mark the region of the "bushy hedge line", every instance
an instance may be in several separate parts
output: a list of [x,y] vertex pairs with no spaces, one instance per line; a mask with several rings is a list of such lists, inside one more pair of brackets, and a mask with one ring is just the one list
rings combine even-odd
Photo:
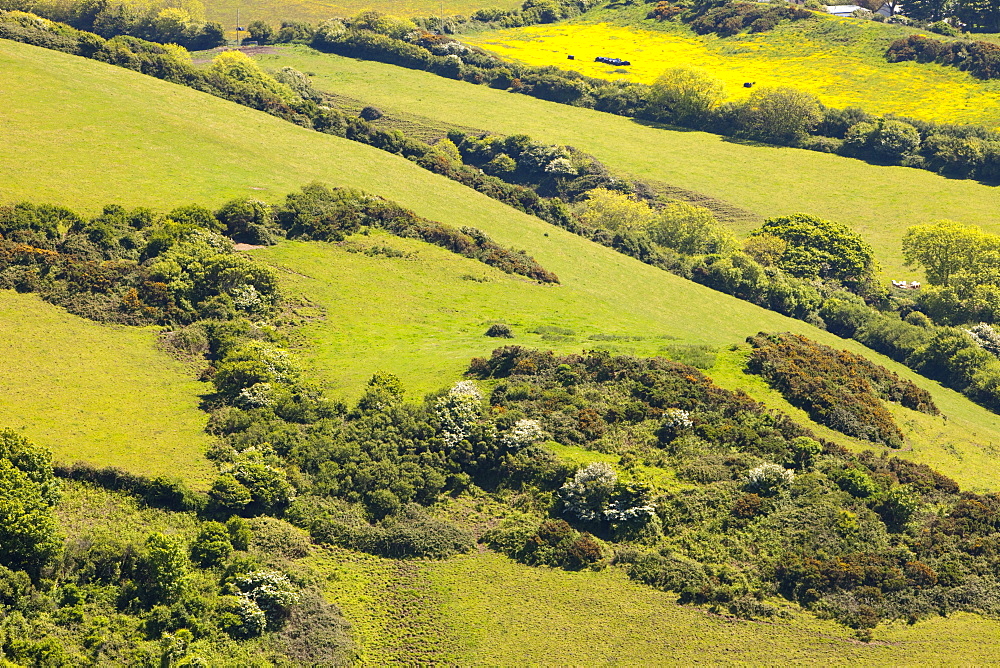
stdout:
[[558,277],[545,269],[523,251],[505,248],[491,240],[486,234],[475,228],[463,227],[457,230],[447,225],[421,217],[409,210],[385,199],[352,189],[332,188],[316,183],[304,187],[299,193],[290,193],[276,215],[277,220],[291,238],[336,241],[364,226],[382,228],[398,236],[419,239],[495,267],[507,273],[518,274],[545,283],[558,283]]
[[988,80],[1000,77],[1000,45],[989,42],[960,40],[945,42],[919,34],[895,40],[888,48],[885,55],[889,62],[917,61],[923,63],[935,62],[955,67],[968,72],[978,78]]
[[764,377],[793,404],[806,410],[815,421],[846,434],[897,448],[903,445],[903,434],[880,400],[896,401],[908,408],[931,414],[938,412],[928,392],[860,356],[816,343],[798,335],[761,333],[747,339],[754,349],[749,359],[748,370]]
[[682,15],[682,20],[690,24],[693,30],[699,34],[715,33],[721,37],[728,37],[747,29],[751,32],[763,32],[773,29],[781,20],[802,20],[814,17],[812,12],[797,5],[785,5],[777,6],[745,2],[724,2],[707,2],[697,5],[693,10]]
[[128,493],[139,498],[148,506],[179,512],[201,512],[206,508],[208,500],[206,495],[189,489],[182,481],[158,477],[152,478],[145,476],[134,474],[117,467],[99,467],[83,462],[77,462],[71,465],[54,465],[54,472],[57,477],[91,484],[108,490]]

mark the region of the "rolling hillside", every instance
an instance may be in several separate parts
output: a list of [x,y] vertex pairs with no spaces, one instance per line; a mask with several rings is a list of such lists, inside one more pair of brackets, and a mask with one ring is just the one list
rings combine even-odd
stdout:
[[[427,73],[383,64],[326,55],[304,47],[290,47],[260,58],[261,64],[272,69],[287,65],[313,74],[316,87],[365,101],[389,113],[401,111],[439,121],[507,134],[526,133],[538,141],[570,145],[590,153],[618,172],[663,182],[715,197],[763,216],[805,212],[847,223],[862,233],[875,248],[887,279],[919,278],[918,272],[903,267],[900,242],[907,226],[943,218],[981,225],[992,232],[1000,232],[994,213],[1000,203],[1000,189],[971,181],[950,179],[921,170],[871,165],[857,160],[800,149],[749,145],[702,132],[665,130],[626,118],[446,79]],[[748,220],[736,231],[743,232],[755,225]]]
[[[54,201],[92,211],[108,201],[165,208],[192,202],[214,207],[235,195],[252,193],[271,201],[311,180],[361,188],[395,200],[424,216],[453,225],[479,227],[501,243],[525,249],[561,278],[562,285],[542,287],[492,272],[484,266],[429,247],[391,240],[432,260],[428,263],[374,259],[326,245],[286,243],[257,253],[287,270],[286,286],[309,296],[326,310],[326,320],[304,327],[305,356],[338,394],[355,397],[370,374],[379,369],[400,373],[414,397],[458,379],[472,355],[488,353],[497,342],[480,335],[495,319],[511,323],[519,334],[545,325],[572,329],[576,340],[550,341],[529,334],[524,340],[563,350],[591,349],[594,335],[642,336],[631,350],[653,354],[665,344],[731,345],[760,330],[794,331],[829,344],[861,352],[931,389],[949,421],[926,425],[911,434],[913,450],[905,456],[932,463],[969,486],[990,490],[997,485],[989,470],[996,457],[992,444],[1000,444],[1000,417],[850,341],[673,276],[516,211],[396,157],[360,144],[306,130],[244,107],[117,68],[19,44],[0,42],[3,87],[16,92],[1,112],[11,140],[0,146],[0,157],[7,166],[16,155],[23,168],[0,174],[0,201]],[[554,111],[622,121],[627,127],[654,132],[615,117],[509,96],[516,103],[534,103]],[[475,95],[496,92],[457,83]],[[483,283],[462,278],[465,274],[496,279]],[[402,269],[386,276],[383,268],[396,262]],[[748,153],[758,149],[722,143]],[[121,182],[135,185],[123,192]],[[428,76],[427,81],[453,83]]]
[[[712,377],[801,417],[759,379],[742,374],[745,337],[760,330],[787,330],[866,355],[930,391],[947,420],[892,406],[908,440],[901,456],[932,464],[970,489],[1000,491],[994,472],[1000,459],[1000,417],[857,344],[676,277],[533,218],[385,152],[302,128],[213,97],[92,61],[0,40],[0,205],[24,199],[55,202],[93,213],[107,202],[168,208],[192,202],[213,208],[238,195],[254,195],[271,202],[313,180],[375,192],[442,223],[479,227],[502,244],[524,249],[562,280],[558,285],[539,285],[427,244],[375,232],[353,235],[341,243],[287,241],[247,252],[279,269],[284,293],[302,299],[310,318],[291,333],[298,354],[336,398],[354,399],[378,369],[400,375],[411,399],[459,380],[471,357],[508,342],[567,352],[598,348],[641,354],[679,354],[687,344],[720,348]],[[217,598],[241,601],[218,583],[252,577],[282,574],[238,571],[263,568],[287,571],[297,586],[319,588],[338,608],[317,619],[332,633],[341,611],[350,625],[356,664],[664,664],[764,662],[894,664],[941,662],[944,656],[985,664],[995,656],[997,621],[967,614],[879,625],[871,643],[856,641],[850,629],[774,600],[790,616],[743,622],[701,608],[677,605],[677,594],[630,582],[620,567],[574,571],[529,567],[485,549],[449,559],[386,559],[344,549],[309,546],[302,532],[273,517],[257,517],[249,534],[250,552],[187,576],[175,567],[176,581],[195,580],[194,598],[157,606],[148,615],[164,636],[145,658],[170,662],[186,613]],[[816,154],[725,143],[702,133],[667,133],[585,110],[561,107],[411,72],[293,51],[318,81],[342,93],[438,119],[576,144],[626,172],[686,184],[758,211],[810,202],[834,210],[848,203],[817,186],[853,167],[861,178],[899,179],[903,193],[863,219],[864,200],[838,215],[804,207],[860,226],[892,221],[898,234],[907,206],[934,207],[929,191],[914,205],[915,194],[933,184],[954,201],[985,199],[976,184],[946,181],[925,173],[882,169]],[[193,483],[206,479],[204,417],[196,405],[201,386],[190,371],[154,349],[154,329],[110,328],[77,319],[31,296],[0,290],[0,354],[17,361],[0,370],[0,418],[55,449],[144,472],[185,470]],[[193,538],[197,528],[193,514],[146,512],[71,484],[58,518],[77,535],[113,515],[104,532],[123,522],[142,541],[151,529]],[[517,508],[518,492],[500,500],[473,486],[469,494],[440,500],[429,512],[478,530]],[[94,601],[67,587],[58,615],[102,628]],[[253,652],[280,648],[277,636],[265,636],[260,646],[224,639],[231,666],[268,661]],[[619,456],[556,445],[555,456],[572,461],[613,461]],[[124,615],[113,620],[150,645],[152,628]],[[482,336],[493,321],[511,324],[516,337],[509,341]],[[778,203],[767,199],[782,194],[773,173],[802,183]],[[994,200],[962,203],[985,220]],[[188,564],[188,542],[174,544],[174,560]],[[214,527],[231,551],[233,528]],[[121,422],[121,434],[103,433]]]

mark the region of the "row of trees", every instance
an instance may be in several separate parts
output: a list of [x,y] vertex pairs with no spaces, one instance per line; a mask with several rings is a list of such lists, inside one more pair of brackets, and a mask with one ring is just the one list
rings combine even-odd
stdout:
[[193,2],[178,3],[165,1],[139,2],[128,0],[73,0],[66,2],[47,0],[5,0],[0,6],[3,10],[27,12],[108,38],[122,35],[135,37],[163,44],[176,44],[192,50],[209,49],[226,44],[223,26],[215,22],[206,22],[202,4]]

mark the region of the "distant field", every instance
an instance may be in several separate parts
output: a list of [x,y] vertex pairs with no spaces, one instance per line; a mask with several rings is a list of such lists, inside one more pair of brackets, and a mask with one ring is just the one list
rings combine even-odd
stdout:
[[318,552],[308,561],[329,577],[328,593],[353,625],[361,661],[368,664],[547,665],[660,665],[788,663],[798,665],[899,665],[938,664],[956,657],[969,664],[994,662],[998,622],[962,612],[946,618],[937,617],[911,625],[899,624],[878,627],[873,644],[855,642],[847,628],[794,611],[792,620],[764,623],[733,620],[675,604],[677,596],[635,583],[616,570],[574,572],[525,566],[493,553],[479,553],[436,562],[405,563],[339,551]]
[[203,431],[207,416],[198,408],[199,398],[207,386],[194,380],[191,371],[155,348],[156,330],[102,325],[71,315],[58,307],[42,302],[38,297],[0,289],[0,401],[0,426],[12,427],[53,452],[57,462],[70,463],[80,460],[104,466],[112,464],[140,474],[180,477],[200,487],[206,487],[215,469],[204,457],[210,439]]
[[[874,246],[887,279],[921,279],[920,272],[903,267],[900,245],[906,226],[943,218],[978,224],[995,233],[1000,233],[996,212],[1000,207],[1000,189],[967,180],[948,179],[923,170],[871,165],[861,161],[799,149],[747,145],[707,133],[661,129],[618,116],[557,104],[389,65],[323,54],[304,47],[291,47],[259,58],[263,66],[274,68],[288,65],[313,74],[316,87],[360,99],[389,113],[399,111],[449,123],[481,128],[504,134],[526,133],[541,141],[571,145],[595,155],[614,170],[700,192],[764,216],[806,212],[846,223],[858,230]],[[735,226],[738,232],[746,232],[753,222]]]
[[280,26],[282,21],[299,21],[317,24],[329,18],[352,16],[363,10],[373,9],[392,15],[406,17],[422,17],[435,16],[467,15],[485,7],[514,8],[522,4],[517,0],[498,0],[484,3],[478,0],[304,0],[205,0],[204,5],[207,20],[222,23],[230,37],[234,37],[238,9],[241,23],[245,26],[255,20],[262,20],[276,27]]
[[[921,31],[858,19],[817,14],[814,20],[786,22],[771,31],[721,38],[713,34],[699,36],[682,23],[643,20],[648,7],[596,13],[568,22],[461,36],[464,41],[490,49],[502,57],[535,66],[554,65],[597,77],[651,83],[668,67],[695,67],[724,82],[727,96],[740,99],[752,92],[742,84],[753,81],[758,86],[789,86],[816,94],[824,104],[834,107],[858,106],[873,112],[888,112],[934,121],[1000,125],[1000,81],[981,81],[955,68],[935,64],[889,63],[882,56],[893,39]],[[632,63],[630,67],[618,68],[594,62],[595,56],[619,57]],[[575,55],[575,61],[567,61],[567,54]]]

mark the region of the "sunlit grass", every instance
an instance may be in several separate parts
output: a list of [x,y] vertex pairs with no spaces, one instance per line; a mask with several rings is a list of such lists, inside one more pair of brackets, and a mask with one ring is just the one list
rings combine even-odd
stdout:
[[204,457],[210,439],[203,431],[207,416],[199,408],[200,396],[209,386],[194,379],[194,372],[155,347],[156,329],[103,325],[74,316],[55,306],[42,302],[38,297],[0,289],[0,401],[0,426],[10,426],[53,452],[58,463],[82,461],[101,466],[117,466],[136,473],[180,478],[205,488],[215,468]]

